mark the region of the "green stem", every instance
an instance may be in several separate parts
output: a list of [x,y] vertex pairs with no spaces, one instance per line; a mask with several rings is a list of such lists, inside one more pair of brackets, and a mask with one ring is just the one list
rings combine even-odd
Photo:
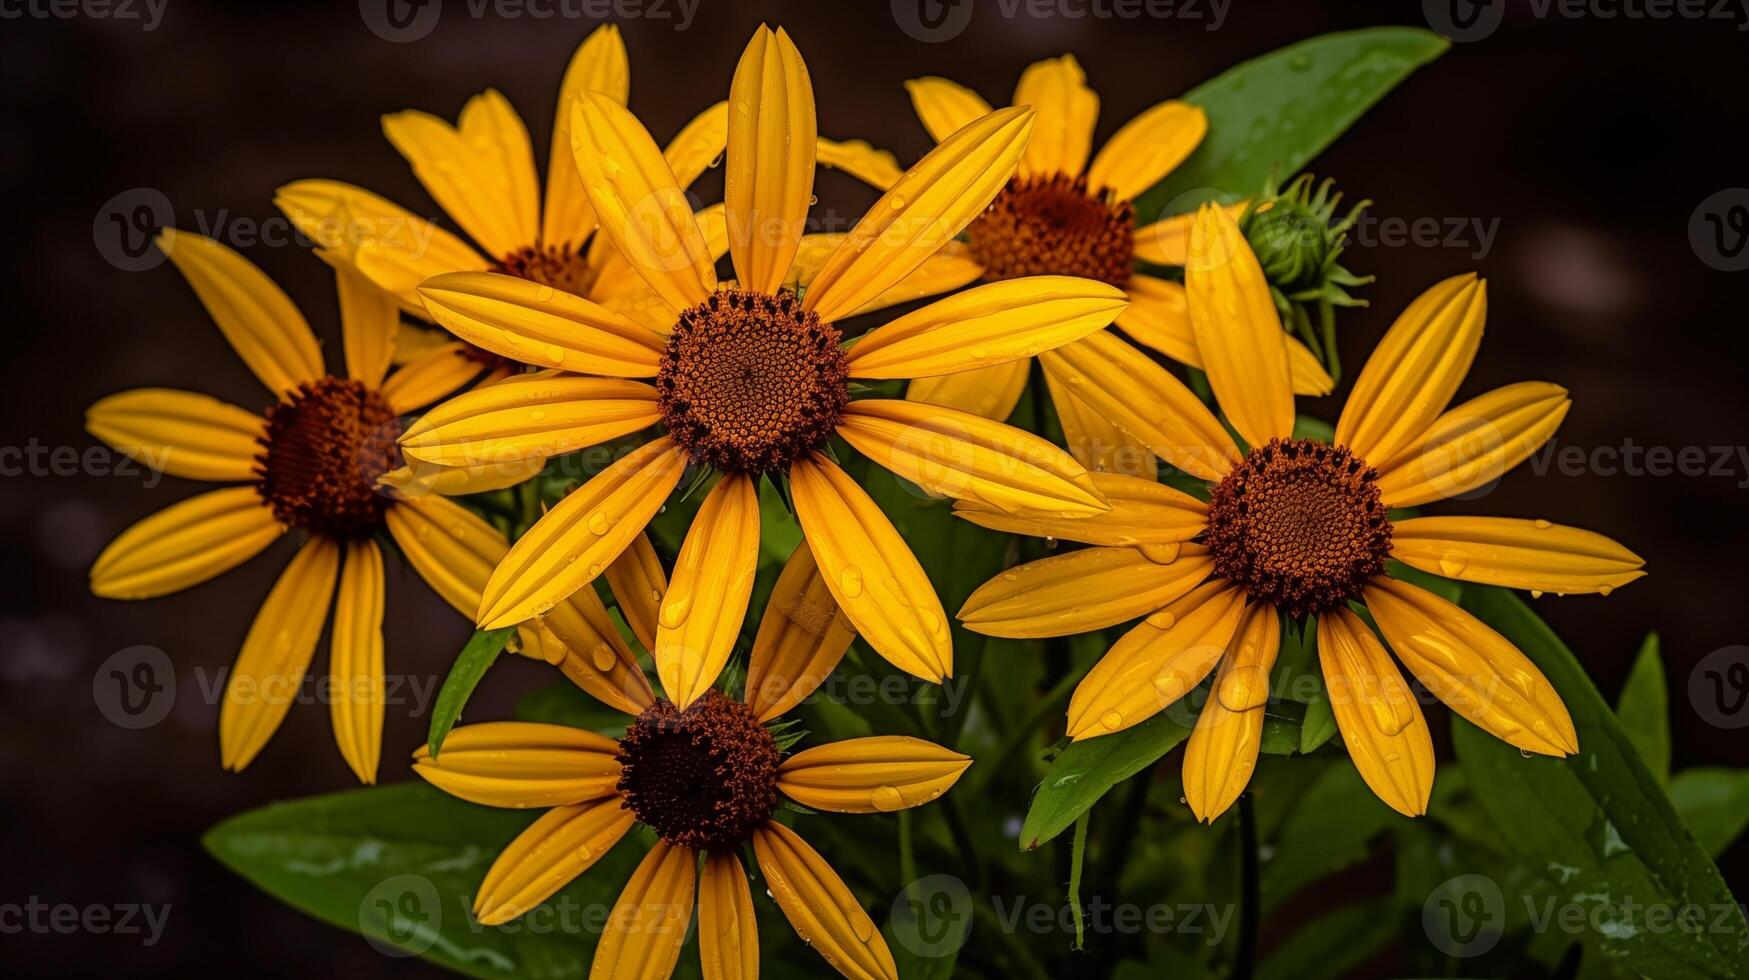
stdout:
[[1084,949],[1084,931],[1083,912],[1080,894],[1082,875],[1084,869],[1087,831],[1091,809],[1083,811],[1075,820],[1068,891],[1068,899],[1075,922],[1075,940],[1073,948],[1077,951]]
[[1334,306],[1326,300],[1320,302],[1320,316],[1322,329],[1324,336],[1324,346],[1327,359],[1327,367],[1333,380],[1339,380],[1341,371],[1339,354],[1336,343]]
[[1255,975],[1260,904],[1258,841],[1253,802],[1250,793],[1241,793],[1239,801],[1239,831],[1241,900],[1238,943],[1233,974],[1234,980],[1249,980]]

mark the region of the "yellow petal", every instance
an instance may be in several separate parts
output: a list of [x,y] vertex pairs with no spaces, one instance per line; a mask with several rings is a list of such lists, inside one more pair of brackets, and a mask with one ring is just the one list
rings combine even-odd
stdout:
[[813,188],[817,132],[813,92],[807,68],[786,31],[759,26],[743,53],[731,83],[724,198],[727,211],[731,257],[740,287],[770,294],[781,284],[799,244]]
[[914,379],[906,387],[906,400],[953,409],[997,421],[1005,420],[1012,414],[1025,388],[1030,375],[1031,359],[1021,359],[955,374]]
[[1081,338],[1110,324],[1128,304],[1123,291],[1103,283],[1069,276],[1033,276],[985,284],[936,301],[868,333],[851,349],[846,366],[853,377],[881,379],[946,375],[1026,358]]
[[599,575],[647,525],[679,481],[687,461],[683,452],[665,437],[639,448],[602,471],[551,509],[510,550],[487,582],[476,619],[482,629],[490,629],[514,624],[543,613]]
[[503,808],[542,808],[572,804],[616,795],[621,766],[617,759],[618,742],[597,733],[560,725],[520,722],[493,722],[458,727],[448,734],[436,758],[425,744],[414,752],[413,771],[446,793],[474,803]]
[[278,188],[274,202],[300,232],[315,242],[329,260],[352,266],[377,285],[395,295],[404,310],[418,316],[428,317],[415,289],[425,278],[451,272],[485,270],[489,261],[455,235],[381,197],[356,186],[329,180],[302,180]]
[[165,228],[157,235],[157,245],[184,275],[224,336],[253,373],[276,394],[284,394],[325,374],[318,343],[303,317],[286,294],[264,272],[231,248],[196,234]]
[[330,668],[334,686],[331,719],[338,749],[362,784],[375,784],[378,769],[385,707],[384,657],[382,627],[384,604],[384,573],[381,549],[369,539],[347,543],[335,609]]
[[1392,534],[1392,556],[1415,568],[1447,577],[1526,590],[1562,594],[1608,592],[1644,576],[1644,559],[1610,538],[1587,530],[1536,520],[1489,517],[1424,517],[1395,522]]
[[1058,375],[1046,369],[1044,377],[1067,447],[1072,455],[1092,472],[1124,474],[1153,481],[1157,476],[1158,464],[1154,454],[1143,442],[1100,415],[1078,397]]
[[609,564],[605,573],[622,614],[635,635],[646,650],[653,650],[658,626],[658,608],[667,590],[666,574],[647,534],[639,534],[621,556]]
[[998,531],[1112,547],[1170,546],[1191,540],[1207,528],[1207,504],[1178,490],[1147,479],[1112,473],[1091,473],[1091,481],[1110,509],[1087,517],[1063,517],[1046,513],[1007,514],[973,501],[956,501],[955,514],[977,525]]
[[430,351],[395,371],[381,387],[380,392],[396,412],[405,414],[431,403],[465,386],[480,374],[483,366],[480,362],[469,357],[465,344],[454,342]]
[[1237,800],[1249,781],[1259,753],[1271,671],[1279,651],[1280,635],[1279,613],[1266,603],[1249,604],[1220,664],[1212,690],[1186,746],[1183,767],[1185,800],[1199,821],[1212,822]]
[[719,101],[696,116],[667,144],[663,154],[679,185],[684,188],[696,181],[700,176],[725,154],[729,125],[728,102]]
[[252,558],[283,534],[286,528],[276,520],[253,485],[211,491],[180,502],[137,522],[108,544],[90,570],[90,589],[98,596],[116,599],[146,599],[168,594],[208,580]]
[[524,482],[538,474],[545,467],[546,459],[536,458],[499,462],[470,467],[449,467],[426,463],[415,458],[407,458],[403,467],[383,474],[379,479],[379,485],[394,491],[398,498],[416,497],[429,493],[451,496],[462,496],[510,487]]
[[[1136,259],[1157,265],[1184,266],[1187,262],[1191,227],[1197,217],[1195,211],[1171,216],[1137,229],[1134,234],[1134,255]],[[1248,200],[1224,206],[1225,213],[1236,221],[1242,216],[1249,206]]]
[[660,420],[656,389],[641,382],[546,372],[513,376],[497,384],[466,392],[435,407],[409,427],[399,440],[404,453],[421,460],[451,466],[505,463],[535,457],[544,458],[576,451],[645,429]]
[[1187,544],[1175,562],[1154,562],[1137,549],[1095,547],[1044,558],[1007,570],[973,591],[957,616],[968,629],[985,635],[1024,638],[1064,636],[1114,625],[1161,609],[1190,591],[1212,572],[1212,563],[1200,546]]
[[[982,273],[982,267],[972,256],[969,248],[964,242],[950,241],[896,284],[888,288],[849,315],[857,316],[955,290],[978,279]],[[785,286],[794,292],[809,287],[823,265],[844,239],[847,233],[817,233],[805,235],[785,281]]]
[[1505,638],[1459,606],[1418,587],[1382,576],[1365,590],[1365,600],[1391,649],[1428,691],[1471,722],[1522,750],[1559,757],[1578,751],[1577,735],[1560,697],[1536,666]]
[[840,608],[873,649],[901,670],[934,683],[952,674],[952,640],[942,605],[924,570],[902,538],[873,500],[836,464],[817,456],[794,463],[789,476],[797,515],[824,581]]
[[1021,177],[1049,177],[1055,174],[1079,175],[1086,164],[1099,108],[1099,97],[1086,85],[1084,73],[1072,54],[1033,63],[1023,72],[1013,95],[1013,106],[1032,106],[1037,115],[1034,135],[1029,142],[1018,172]]
[[804,297],[804,306],[829,322],[849,316],[912,273],[983,211],[1005,184],[1019,158],[1031,128],[1031,112],[1022,108],[996,111],[957,132],[912,167],[875,203],[823,264]]
[[572,156],[572,111],[576,102],[587,93],[598,92],[624,106],[629,96],[629,58],[617,24],[605,24],[593,31],[576,49],[563,77],[557,102],[547,169],[547,183],[542,222],[541,240],[548,245],[580,246],[596,226],[597,220],[586,196]]
[[700,959],[704,980],[758,980],[758,934],[751,894],[744,869],[735,853],[719,851],[707,854],[700,871],[698,902]]
[[[1197,346],[1184,287],[1176,283],[1136,273],[1126,288],[1131,304],[1117,319],[1117,325],[1136,340],[1190,367],[1202,369],[1204,365]],[[1295,395],[1322,396],[1334,390],[1334,381],[1309,348],[1298,339],[1283,333],[1288,349],[1290,385]]]
[[415,571],[441,598],[464,615],[471,616],[478,609],[480,593],[492,571],[509,547],[502,532],[470,510],[439,495],[399,499],[385,514],[388,530]]
[[579,804],[558,807],[542,815],[506,847],[488,871],[474,900],[475,919],[484,926],[500,925],[528,912],[597,862],[631,829],[635,818],[616,795]]
[[1486,285],[1472,273],[1456,276],[1436,284],[1409,304],[1374,350],[1359,375],[1337,423],[1335,441],[1369,462],[1390,461],[1404,448],[1421,439],[1446,406],[1467,373],[1481,339],[1486,315]]
[[318,251],[318,255],[335,267],[340,309],[344,353],[348,376],[372,388],[380,387],[391,365],[395,362],[396,344],[401,325],[399,305],[395,297],[375,284],[352,266],[335,258],[332,252]]
[[745,687],[746,699],[762,724],[773,720],[808,697],[832,673],[855,636],[855,630],[835,600],[814,559],[805,539],[792,553],[775,584],[760,623],[748,663]]
[[1291,435],[1295,416],[1286,341],[1268,283],[1255,256],[1233,219],[1217,208],[1204,205],[1192,228],[1189,262],[1185,269],[1185,291],[1197,348],[1219,406],[1247,444],[1254,448]]
[[1090,189],[1110,188],[1119,199],[1133,199],[1153,186],[1174,169],[1195,150],[1207,132],[1207,118],[1203,108],[1178,101],[1165,101],[1132,118],[1107,141],[1088,169],[1087,184]]
[[125,454],[160,472],[189,479],[232,482],[254,480],[266,425],[261,416],[203,394],[160,388],[146,388],[122,392],[97,401],[86,411],[86,428],[91,434]]
[[524,363],[581,373],[625,377],[653,377],[657,372],[665,339],[640,324],[595,303],[524,279],[489,273],[462,273],[435,277],[418,290],[437,321],[467,342]]
[[1039,356],[1045,371],[1090,408],[1136,438],[1172,465],[1204,479],[1218,480],[1241,458],[1230,436],[1198,398],[1166,370],[1109,331],[1102,331]]
[[1035,435],[981,417],[933,405],[886,399],[866,399],[852,402],[844,412],[837,431],[853,448],[900,476],[936,495],[972,500],[1002,511],[1046,512],[1054,516],[1074,517],[1100,513],[1106,506],[1086,469],[1062,450]]
[[801,751],[785,760],[778,773],[778,789],[789,798],[809,808],[844,813],[890,812],[929,803],[951,787],[972,763],[972,758],[921,739],[901,736],[878,736],[843,740]]
[[991,113],[992,109],[985,100],[970,89],[944,78],[936,77],[925,77],[904,82],[917,115],[936,143],[943,142],[963,127]]
[[1068,708],[1067,733],[1074,741],[1102,736],[1142,723],[1176,702],[1203,681],[1218,663],[1237,629],[1246,604],[1244,590],[1221,579],[1208,580],[1154,613],[1130,630],[1100,659],[1077,686]]
[[820,165],[841,170],[881,190],[888,190],[904,174],[895,157],[890,151],[876,149],[864,140],[836,141],[822,138],[817,141],[817,161]]
[[1325,688],[1348,753],[1365,782],[1382,801],[1404,815],[1413,817],[1425,814],[1433,783],[1435,760],[1429,729],[1414,693],[1371,630],[1351,611],[1340,607],[1318,617],[1318,650]]
[[1565,389],[1545,382],[1523,382],[1497,388],[1448,410],[1429,426],[1426,435],[1400,452],[1397,459],[1380,468],[1379,485],[1383,501],[1390,507],[1410,507],[1483,489],[1527,458],[1554,434],[1572,405]]
[[714,685],[737,641],[753,587],[758,564],[760,521],[758,493],[753,479],[744,473],[724,476],[704,500],[680,548],[674,575],[659,610],[658,630],[653,655],[662,684],[671,702],[684,710]]
[[858,900],[823,858],[791,829],[770,820],[753,832],[752,846],[769,891],[798,934],[844,976],[856,980],[899,980],[895,962],[881,934]]
[[329,611],[338,572],[340,546],[328,539],[312,538],[295,554],[258,611],[227,682],[218,720],[222,766],[238,772],[249,764],[273,734],[295,700]]
[[490,254],[502,257],[534,244],[537,236],[536,180],[532,150],[526,128],[501,94],[491,90],[468,101],[461,115],[464,131],[429,113],[411,110],[387,115],[382,120],[384,134],[411,166],[417,178],[439,205]]
[[663,300],[679,312],[703,301],[716,286],[714,264],[706,242],[693,216],[692,206],[652,138],[634,115],[605,95],[590,92],[573,103],[571,143],[577,171],[606,236]]
[[536,635],[541,640],[540,649],[531,651],[525,646],[522,653],[536,655],[558,667],[573,683],[603,703],[635,717],[654,703],[656,698],[638,658],[622,636],[593,587],[579,588],[540,619]]
[[633,873],[612,910],[597,945],[590,972],[592,977],[658,980],[671,976],[689,928],[695,902],[698,852],[659,840]]

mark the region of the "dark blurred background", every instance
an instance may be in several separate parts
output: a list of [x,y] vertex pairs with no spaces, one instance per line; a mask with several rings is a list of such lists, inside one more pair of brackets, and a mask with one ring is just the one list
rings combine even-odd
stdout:
[[[219,772],[214,689],[291,547],[288,543],[207,585],[151,603],[100,602],[86,592],[85,570],[110,536],[197,488],[180,480],[84,473],[54,463],[53,448],[88,449],[81,412],[97,397],[146,384],[192,388],[256,409],[267,400],[169,264],[134,271],[102,229],[117,204],[160,193],[178,224],[234,243],[290,291],[339,363],[332,277],[273,222],[271,244],[252,244],[276,186],[299,177],[343,177],[426,214],[439,213],[378,129],[380,113],[418,107],[452,119],[468,96],[496,86],[526,118],[543,168],[557,84],[573,48],[599,21],[447,3],[425,37],[394,44],[369,29],[373,3],[225,5],[176,0],[156,11],[0,3],[0,183],[6,188],[4,446],[39,448],[35,470],[14,453],[0,485],[0,903],[169,903],[174,911],[155,947],[121,935],[0,935],[0,960],[12,975],[99,965],[154,976],[241,965],[258,974],[433,975],[431,966],[388,958],[255,892],[200,851],[199,832],[227,816],[269,801],[351,786],[321,705],[300,705],[250,770],[238,776]],[[1379,279],[1359,292],[1373,304],[1342,320],[1347,380],[1402,305],[1436,279],[1471,268],[1491,279],[1489,332],[1462,398],[1516,379],[1547,379],[1568,386],[1576,405],[1557,439],[1605,461],[1630,447],[1706,447],[1707,474],[1626,474],[1525,467],[1459,512],[1545,517],[1610,533],[1646,556],[1650,577],[1612,596],[1537,601],[1612,701],[1645,630],[1661,632],[1673,703],[1676,765],[1749,765],[1749,741],[1690,700],[1690,682],[1702,657],[1749,640],[1743,504],[1749,480],[1744,324],[1749,274],[1717,270],[1690,240],[1691,217],[1708,197],[1744,183],[1742,69],[1749,46],[1742,21],[1541,18],[1514,2],[1499,27],[1414,75],[1312,165],[1354,196],[1372,197],[1374,222],[1345,264]],[[960,35],[930,44],[902,32],[888,3],[703,1],[691,11],[668,0],[665,17],[621,20],[632,59],[632,105],[660,140],[721,97],[744,41],[762,19],[786,25],[805,54],[817,90],[822,135],[866,138],[911,162],[930,146],[900,84],[924,73],[956,77],[1001,106],[1028,61],[1073,51],[1102,99],[1096,146],[1133,114],[1248,58],[1322,32],[1381,24],[1428,24],[1421,4],[1236,0],[1163,21],[1004,17],[998,0],[980,0]],[[429,698],[468,629],[407,575],[390,583],[389,666],[428,699],[390,715],[383,778],[404,780],[403,754],[421,741]],[[94,693],[107,658],[140,644],[164,651],[175,665],[179,693],[166,720],[137,732],[108,721]],[[471,713],[502,716],[517,694],[548,675],[519,663],[492,676]],[[821,210],[853,219],[875,194],[839,174],[820,179]],[[1740,882],[1749,859],[1741,842],[1725,859],[1726,876]],[[716,172],[700,188],[708,201],[721,192]],[[1337,399],[1309,410],[1333,417]]]

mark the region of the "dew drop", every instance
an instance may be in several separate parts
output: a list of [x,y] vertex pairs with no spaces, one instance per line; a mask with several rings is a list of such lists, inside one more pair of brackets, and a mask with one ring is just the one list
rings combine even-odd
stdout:
[[611,671],[617,661],[614,651],[605,642],[595,646],[592,656],[592,661],[596,669],[604,674]]
[[860,568],[854,565],[846,565],[840,573],[840,587],[845,597],[853,599],[858,597],[862,594],[864,586],[863,574]]
[[1101,724],[1110,731],[1118,731],[1123,727],[1124,719],[1122,714],[1118,711],[1114,709],[1104,712],[1101,718]]
[[1538,518],[1533,522],[1535,527],[1539,529],[1548,529],[1553,526],[1551,522],[1545,519]]
[[612,527],[612,521],[606,510],[598,510],[589,515],[587,525],[590,531],[598,536],[605,536]]
[[891,812],[904,808],[904,798],[895,787],[883,785],[872,791],[870,799],[875,809],[881,812]]
[[674,629],[684,623],[690,612],[692,602],[690,594],[684,591],[677,591],[670,594],[666,602],[661,606],[659,618],[663,628]]

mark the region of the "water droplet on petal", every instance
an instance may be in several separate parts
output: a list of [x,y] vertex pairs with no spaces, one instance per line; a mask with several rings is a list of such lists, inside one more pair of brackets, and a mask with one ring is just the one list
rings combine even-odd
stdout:
[[605,643],[600,643],[595,646],[592,656],[593,665],[599,672],[606,673],[611,671],[617,662],[617,658],[611,647]]
[[882,812],[892,812],[903,808],[905,802],[902,795],[894,786],[882,785],[871,792],[871,804],[878,810]]
[[847,565],[841,571],[839,581],[841,590],[846,598],[857,598],[862,594],[864,586],[863,574],[860,568],[854,565]]
[[597,510],[590,515],[587,520],[587,525],[590,531],[598,536],[604,536],[611,530],[613,521],[605,510]]

